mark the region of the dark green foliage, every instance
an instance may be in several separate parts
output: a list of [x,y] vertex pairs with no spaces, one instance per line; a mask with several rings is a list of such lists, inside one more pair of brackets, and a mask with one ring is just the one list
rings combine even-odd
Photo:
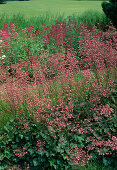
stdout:
[[117,159],[117,154],[116,153],[111,156],[103,156],[102,163],[103,161],[103,163],[106,167],[110,167],[111,169],[116,170],[117,164],[116,157]]
[[117,2],[117,0],[109,0],[110,2],[115,3]]
[[0,4],[2,4],[6,3],[6,0],[0,0]]
[[102,8],[107,17],[110,18],[114,26],[117,28],[117,0],[110,0],[109,4],[108,2],[103,2],[102,4]]
[[[51,136],[45,127],[41,126],[40,124],[35,122],[34,120],[30,118],[31,119],[26,118],[28,119],[16,120],[11,120],[2,130],[1,128],[0,137],[0,169],[4,169],[8,167],[9,167],[10,164],[16,164],[20,166],[22,168],[27,167],[29,164],[29,168],[32,169],[36,170],[36,169],[40,170],[45,169],[61,169],[70,168],[70,166],[67,161],[64,153],[64,149],[61,149],[62,143],[58,146],[54,143],[56,142],[57,143]],[[22,152],[26,152],[23,156],[19,157],[14,154],[20,153]],[[36,147],[37,141],[40,141],[42,147]],[[27,125],[27,128],[24,127],[24,125]],[[10,159],[10,163],[9,165],[9,161]],[[23,122],[24,120],[24,123],[20,123]],[[43,145],[44,142],[45,145]]]

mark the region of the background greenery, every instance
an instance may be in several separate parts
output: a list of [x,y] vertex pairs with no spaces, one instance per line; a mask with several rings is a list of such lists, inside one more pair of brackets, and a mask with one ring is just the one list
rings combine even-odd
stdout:
[[11,15],[19,13],[19,12],[25,15],[25,17],[29,18],[33,16],[39,16],[44,14],[47,12],[53,16],[54,17],[57,13],[63,14],[63,12],[65,17],[74,14],[81,14],[85,11],[88,10],[92,10],[101,12],[102,10],[101,5],[102,1],[82,1],[64,0],[44,0],[32,0],[30,1],[11,1],[7,2],[7,4],[0,5],[0,14],[4,13],[5,14]]

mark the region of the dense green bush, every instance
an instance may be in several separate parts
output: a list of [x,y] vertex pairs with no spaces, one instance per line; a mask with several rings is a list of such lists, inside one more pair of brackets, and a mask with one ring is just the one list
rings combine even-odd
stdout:
[[114,26],[117,28],[117,0],[108,0],[111,2],[107,3],[109,2],[103,2],[102,4],[102,8],[107,17],[110,18]]
[[6,0],[0,0],[0,4],[6,3]]

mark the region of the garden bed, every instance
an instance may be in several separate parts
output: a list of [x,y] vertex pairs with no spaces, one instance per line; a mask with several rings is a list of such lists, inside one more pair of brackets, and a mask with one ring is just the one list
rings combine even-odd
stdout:
[[87,166],[88,162],[99,159],[107,166],[113,169],[117,167],[115,160],[117,151],[116,146],[117,142],[116,131],[117,124],[116,119],[117,108],[116,95],[116,81],[117,77],[116,72],[116,59],[117,53],[116,48],[112,46],[113,42],[116,46],[116,30],[111,25],[106,34],[115,33],[113,39],[102,40],[100,36],[100,32],[95,26],[89,29],[86,26],[74,24],[69,17],[69,21],[61,24],[57,22],[49,28],[43,26],[41,30],[35,30],[32,25],[27,29],[19,29],[15,24],[11,22],[5,25],[4,29],[0,31],[0,36],[2,40],[1,47],[1,58],[3,55],[7,56],[0,60],[0,98],[0,124],[1,128],[0,135],[1,148],[0,152],[1,156],[0,169],[9,168],[9,162],[14,165],[18,165],[23,169],[27,168],[32,169],[71,169],[75,165],[79,167],[83,166]]

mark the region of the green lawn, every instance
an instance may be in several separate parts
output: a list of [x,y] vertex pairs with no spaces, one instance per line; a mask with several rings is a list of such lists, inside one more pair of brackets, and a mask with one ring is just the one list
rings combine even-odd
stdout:
[[56,14],[64,14],[65,17],[74,14],[76,15],[81,14],[85,11],[87,10],[102,11],[101,5],[102,1],[85,1],[67,0],[32,0],[30,1],[9,1],[5,4],[0,4],[0,14],[7,14],[10,16],[14,15],[13,14],[21,13],[26,16],[25,17],[29,18],[29,17],[42,15],[46,13],[46,11],[53,15],[53,16]]

